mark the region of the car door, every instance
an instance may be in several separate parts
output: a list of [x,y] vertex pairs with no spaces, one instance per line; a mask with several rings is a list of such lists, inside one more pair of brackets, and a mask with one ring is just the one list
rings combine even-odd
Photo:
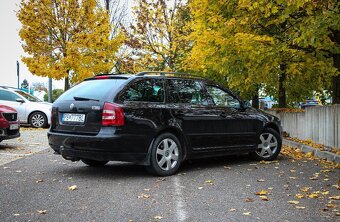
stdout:
[[253,149],[256,145],[258,141],[257,134],[261,128],[261,121],[253,114],[246,111],[242,106],[241,102],[233,94],[226,90],[218,86],[207,84],[206,87],[208,94],[212,99],[213,103],[210,105],[211,109],[211,113],[215,115],[220,120],[216,122],[216,130],[221,137],[217,139],[222,143],[229,149],[242,149],[244,150],[249,149]]
[[5,105],[6,105],[15,109],[17,109],[16,110],[18,114],[18,118],[20,122],[25,122],[27,121],[26,114],[26,106],[25,102],[18,102],[17,99],[22,99],[22,101],[26,101],[16,94],[10,91],[6,90],[0,90],[0,104]]
[[208,105],[209,103],[209,99],[200,80],[180,79],[168,79],[167,82],[168,102],[168,106],[173,116],[180,125],[183,132],[192,149],[192,152],[203,152],[222,145],[215,139],[219,137],[215,132],[215,123],[220,118],[212,115]]

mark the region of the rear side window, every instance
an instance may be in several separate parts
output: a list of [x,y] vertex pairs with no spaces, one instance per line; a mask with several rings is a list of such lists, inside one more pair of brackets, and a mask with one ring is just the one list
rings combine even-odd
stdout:
[[164,85],[163,80],[159,79],[141,79],[143,80],[138,80],[130,85],[122,95],[120,98],[121,101],[134,101],[153,102],[163,102],[164,100]]
[[16,99],[21,98],[12,92],[7,91],[3,90],[0,90],[0,100],[12,101],[16,101]]
[[169,93],[169,102],[172,103],[184,103],[191,104],[208,105],[208,100],[206,95],[200,82],[192,80],[170,79],[169,81],[168,79]]
[[127,79],[100,79],[96,80],[91,80],[85,81],[77,85],[70,89],[60,96],[58,100],[74,100],[74,97],[79,97],[96,100],[101,100],[109,93],[119,88],[126,80]]

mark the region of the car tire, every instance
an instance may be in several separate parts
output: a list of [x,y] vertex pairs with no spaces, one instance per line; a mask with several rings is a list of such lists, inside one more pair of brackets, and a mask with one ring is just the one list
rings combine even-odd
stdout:
[[271,128],[265,128],[259,137],[259,143],[255,151],[255,152],[250,153],[250,155],[253,159],[257,160],[261,160],[270,161],[276,159],[280,152],[281,151],[282,141],[280,134],[275,130]]
[[30,115],[29,120],[29,124],[34,128],[45,128],[47,126],[48,122],[47,118],[45,114],[41,112],[34,112]]
[[107,164],[109,162],[107,161],[101,161],[86,159],[81,159],[82,162],[89,166],[96,167],[101,167]]
[[148,171],[153,174],[159,176],[168,176],[172,175],[177,172],[180,166],[182,159],[182,147],[180,142],[176,136],[170,133],[163,133],[156,138],[153,143],[152,146],[150,158],[150,165],[146,167]]

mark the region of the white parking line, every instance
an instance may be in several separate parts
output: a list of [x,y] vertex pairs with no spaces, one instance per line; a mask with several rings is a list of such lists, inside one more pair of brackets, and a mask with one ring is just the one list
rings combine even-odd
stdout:
[[185,202],[184,204],[183,196],[181,188],[183,188],[184,187],[180,185],[180,180],[178,176],[174,177],[175,194],[176,207],[176,211],[177,221],[185,221],[187,218],[187,213],[185,209]]

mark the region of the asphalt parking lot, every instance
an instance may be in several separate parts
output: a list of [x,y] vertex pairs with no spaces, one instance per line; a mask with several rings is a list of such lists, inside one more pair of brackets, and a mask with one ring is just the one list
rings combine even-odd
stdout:
[[0,148],[0,221],[336,221],[340,221],[339,208],[339,169],[334,165],[286,151],[275,161],[269,163],[252,161],[244,156],[234,156],[185,162],[177,175],[161,178],[149,175],[143,167],[127,163],[111,162],[103,168],[95,168],[89,167],[80,162],[73,163],[53,154],[47,143],[46,130],[33,130],[29,128],[23,128],[21,138],[2,142]]

